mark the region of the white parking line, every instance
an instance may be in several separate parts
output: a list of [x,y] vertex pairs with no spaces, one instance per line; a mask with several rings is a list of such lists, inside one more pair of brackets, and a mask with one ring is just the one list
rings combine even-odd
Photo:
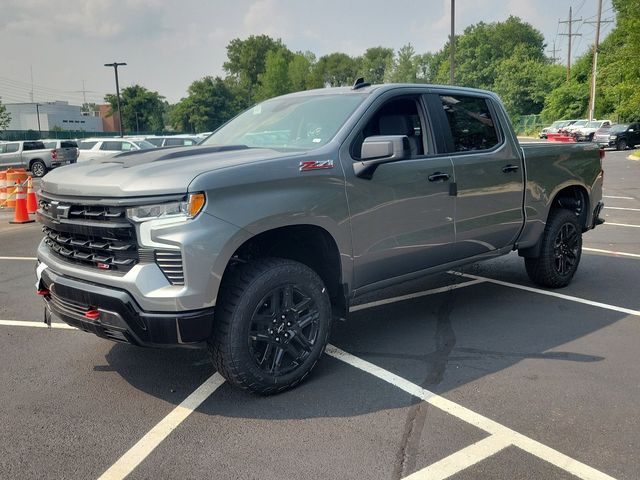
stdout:
[[[0,320],[0,325],[7,326],[32,327],[30,328],[48,328],[48,325],[43,322],[26,321],[4,320]],[[51,324],[51,328],[56,329],[67,329],[76,330],[76,328],[66,324],[57,322]]]
[[337,348],[330,344],[326,349],[327,354],[399,388],[460,419],[492,434],[523,450],[544,460],[551,464],[585,480],[613,480],[610,476],[538,442],[503,425],[425,389],[391,372]]
[[0,256],[0,260],[11,260],[30,261],[34,261],[38,259],[35,257],[31,257],[11,256]]
[[621,252],[608,250],[592,248],[588,247],[582,247],[583,251],[598,253],[608,254],[609,255],[626,257],[633,258],[640,258],[640,254],[629,253],[625,252]]
[[625,224],[608,222],[608,221],[603,224],[603,225],[608,226],[630,227],[636,228],[640,228],[640,225]]
[[620,196],[613,196],[603,195],[603,198],[619,199],[630,200],[635,200],[635,198],[634,197]]
[[114,464],[100,476],[98,480],[110,480],[123,479],[133,471],[158,445],[218,388],[226,381],[218,372],[211,376],[143,437]]
[[[557,298],[600,308],[619,312],[635,316],[640,316],[640,311],[594,301],[555,292],[527,286],[494,279],[465,273],[457,273],[457,274],[467,278],[483,280],[490,283],[540,294],[550,296]],[[449,272],[454,274],[457,272]]]
[[510,440],[499,435],[492,435],[454,453],[447,457],[431,465],[408,476],[403,480],[443,480],[497,453],[507,447],[512,445]]
[[385,299],[354,306],[349,308],[349,312],[353,312],[379,306],[422,297],[435,294],[448,292],[457,289],[484,282],[485,281],[477,279],[479,280],[473,280],[462,283],[449,285],[447,286],[400,296]]
[[640,208],[619,207],[606,206],[603,208],[607,209],[616,210],[635,211],[640,211]]

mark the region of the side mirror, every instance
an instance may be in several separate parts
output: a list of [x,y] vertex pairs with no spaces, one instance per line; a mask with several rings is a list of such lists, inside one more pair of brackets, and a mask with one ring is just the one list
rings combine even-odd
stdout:
[[405,159],[410,156],[410,147],[407,135],[387,135],[385,136],[375,136],[367,137],[362,144],[360,161],[354,163],[354,172],[356,176],[363,178],[370,179],[378,165]]

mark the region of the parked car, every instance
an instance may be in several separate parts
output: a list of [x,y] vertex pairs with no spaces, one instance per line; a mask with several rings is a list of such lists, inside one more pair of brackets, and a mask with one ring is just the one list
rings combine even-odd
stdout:
[[78,145],[80,152],[78,162],[99,158],[103,158],[113,156],[119,153],[133,151],[151,149],[157,148],[153,144],[141,139],[111,138],[88,138],[80,141]]
[[557,133],[562,128],[570,124],[571,120],[562,120],[553,122],[550,126],[542,129],[539,134],[539,138],[546,139],[548,133]]
[[560,129],[560,133],[563,133],[567,135],[571,135],[572,133],[578,129],[583,127],[586,126],[589,121],[588,119],[580,119],[582,120],[577,120],[570,124],[565,126]]
[[211,135],[214,132],[200,132],[202,133],[197,133],[195,136],[201,139],[203,139]]
[[71,159],[56,153],[50,148],[46,148],[45,144],[41,141],[14,141],[0,144],[0,168],[24,168],[30,171],[34,177],[42,177],[50,170],[57,167],[71,163]]
[[46,148],[52,149],[52,159],[68,160],[68,163],[74,163],[77,161],[79,154],[79,149],[76,140],[51,139],[43,139],[42,141]]
[[172,135],[170,136],[155,136],[145,137],[145,140],[151,143],[157,147],[176,146],[191,146],[196,145],[200,143],[202,139],[196,136],[188,135]]
[[555,289],[569,284],[580,263],[583,233],[601,223],[604,151],[593,144],[519,144],[500,99],[492,92],[451,86],[357,84],[352,88],[331,88],[301,92],[267,100],[237,116],[200,145],[120,154],[111,163],[69,166],[64,173],[51,172],[41,184],[39,218],[45,235],[38,248],[37,288],[45,303],[45,319],[56,318],[107,339],[145,346],[208,346],[216,369],[233,384],[260,394],[275,394],[300,383],[316,365],[327,344],[333,319],[347,318],[351,302],[365,294],[427,274],[444,271],[518,250],[530,278],[538,284]]
[[595,133],[599,128],[604,128],[609,127],[614,123],[609,120],[594,120],[589,122],[583,127],[578,128],[572,132],[572,136],[578,141],[592,141],[594,137]]
[[614,125],[609,128],[603,128],[597,131],[593,140],[603,147],[614,147],[618,150],[624,150],[628,147],[632,148],[637,145],[640,145],[640,123],[633,123],[629,124],[620,124]]

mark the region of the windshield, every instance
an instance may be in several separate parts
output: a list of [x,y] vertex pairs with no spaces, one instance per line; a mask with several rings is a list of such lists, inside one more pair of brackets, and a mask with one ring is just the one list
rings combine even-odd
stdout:
[[593,122],[589,122],[586,126],[588,128],[599,128],[602,124],[604,122],[600,121],[591,121]]
[[626,131],[629,126],[629,124],[619,124],[611,127],[611,131],[614,132],[621,132]]
[[157,147],[153,144],[145,140],[137,140],[131,142],[135,144],[136,145],[142,150],[149,149],[153,149]]
[[567,122],[563,121],[556,121],[550,126],[553,128],[557,128],[563,126]]
[[310,96],[282,97],[263,102],[246,111],[222,127],[201,143],[201,145],[245,145],[249,147],[258,147],[278,149],[310,150],[328,143],[357,107],[365,98],[367,94],[323,94]]
[[586,120],[580,120],[571,125],[573,127],[579,127],[584,126],[589,122]]

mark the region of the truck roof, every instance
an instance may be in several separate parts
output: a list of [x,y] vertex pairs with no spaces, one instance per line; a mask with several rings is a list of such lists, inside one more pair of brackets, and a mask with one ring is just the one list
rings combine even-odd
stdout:
[[495,93],[485,90],[473,88],[447,85],[412,83],[390,83],[386,84],[378,84],[361,87],[355,89],[352,87],[328,87],[291,93],[281,97],[290,97],[311,96],[324,95],[347,94],[370,94],[374,92],[382,93],[386,91],[404,88],[411,89],[422,88],[426,91],[435,90],[440,90],[444,89],[462,93],[476,93],[492,97],[497,98]]

